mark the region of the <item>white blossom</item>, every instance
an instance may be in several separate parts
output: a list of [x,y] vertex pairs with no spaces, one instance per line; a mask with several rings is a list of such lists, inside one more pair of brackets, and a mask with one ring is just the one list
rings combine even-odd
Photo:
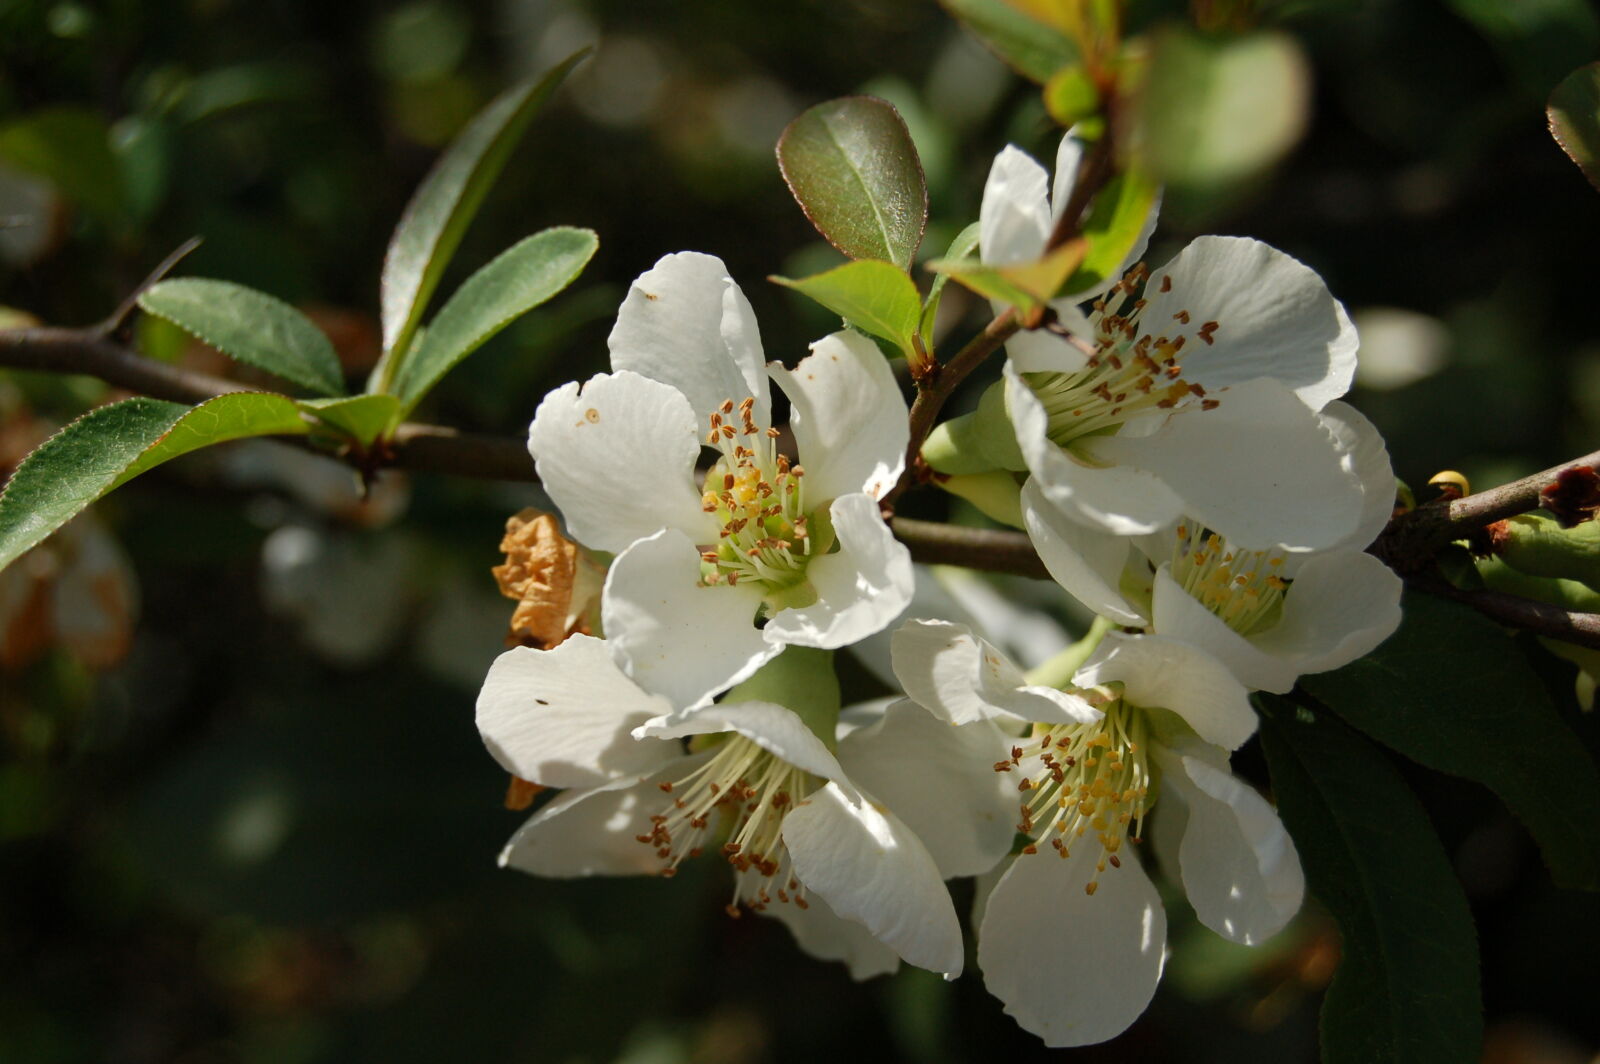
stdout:
[[[523,779],[568,790],[541,807],[507,844],[500,863],[535,874],[561,877],[609,874],[673,874],[684,859],[719,852],[736,870],[730,913],[746,908],[781,919],[809,953],[845,962],[857,979],[894,970],[900,960],[954,977],[964,965],[960,929],[943,877],[974,874],[994,864],[993,851],[1011,836],[1005,818],[968,815],[982,805],[962,797],[995,786],[976,734],[951,728],[903,700],[863,726],[844,729],[834,751],[795,710],[758,698],[680,708],[622,674],[600,640],[578,633],[549,651],[516,647],[494,662],[480,695],[476,719],[486,745],[503,767]],[[908,820],[928,833],[926,846]]]
[[978,958],[987,986],[1019,1024],[1053,1046],[1086,1045],[1115,1037],[1138,1017],[1153,996],[1165,960],[1166,914],[1136,850],[1156,801],[1153,837],[1168,872],[1179,877],[1201,923],[1232,941],[1254,946],[1279,931],[1300,907],[1305,885],[1293,843],[1264,799],[1229,773],[1228,757],[1257,727],[1245,690],[1223,665],[1195,648],[1160,636],[1108,634],[1075,675],[1067,692],[1027,684],[1013,664],[963,627],[942,622],[912,622],[895,633],[895,665],[910,697],[947,722],[987,720],[1000,755],[994,767],[1009,783],[1016,828],[1032,840],[1005,868],[984,901],[978,928]]
[[1320,415],[1343,440],[1363,489],[1355,530],[1342,542],[1320,552],[1292,552],[1280,547],[1254,550],[1228,541],[1188,514],[1147,535],[1126,537],[1104,533],[1062,516],[1032,483],[1024,487],[1022,502],[1030,536],[1054,579],[1092,610],[1112,620],[1194,645],[1225,663],[1247,688],[1287,692],[1300,675],[1334,669],[1368,654],[1399,627],[1402,582],[1387,566],[1364,550],[1388,521],[1392,511],[1395,481],[1381,437],[1365,418],[1343,403],[1331,403]]
[[[1069,337],[1039,329],[1008,340],[1004,395],[1022,461],[1044,499],[1070,519],[1122,535],[1149,534],[1189,511],[1218,533],[1252,548],[1282,543],[1301,549],[1324,547],[1349,535],[1359,486],[1318,410],[1349,389],[1356,362],[1356,333],[1348,317],[1313,270],[1260,242],[1243,238],[1201,237],[1156,271],[1138,264],[1095,296],[1086,314],[1062,300],[1051,306]],[[1039,256],[1054,219],[1041,166],[1010,147],[996,159],[982,204],[983,257],[992,263]],[[1077,152],[1064,141],[1056,174],[1055,210],[1060,210]]]
[[[907,407],[886,361],[871,341],[847,329],[818,341],[794,370],[765,365],[751,306],[718,258],[687,252],[667,256],[633,283],[609,340],[613,372],[555,390],[544,399],[531,425],[529,445],[543,483],[577,539],[593,549],[618,552],[603,592],[602,617],[611,654],[628,676],[684,705],[701,701],[748,676],[788,644],[833,649],[885,628],[910,599],[913,582],[909,552],[891,536],[875,501],[899,477],[908,440]],[[782,454],[770,416],[768,378],[776,379],[790,400],[797,459]],[[704,447],[717,455],[700,485],[695,468]]]

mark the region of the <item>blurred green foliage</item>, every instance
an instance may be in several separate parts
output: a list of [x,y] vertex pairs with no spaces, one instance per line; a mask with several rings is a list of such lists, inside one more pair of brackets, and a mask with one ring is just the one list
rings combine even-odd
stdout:
[[[487,577],[505,516],[540,499],[535,489],[419,476],[362,504],[337,467],[318,472],[264,444],[178,460],[97,507],[125,549],[143,601],[130,653],[115,668],[93,671],[63,645],[0,673],[0,1061],[739,1061],[1031,1059],[1045,1054],[1002,1015],[973,972],[952,986],[917,970],[854,989],[841,969],[802,957],[774,921],[723,917],[724,876],[704,867],[667,882],[539,881],[496,870],[493,857],[520,817],[498,808],[505,781],[472,732],[475,683],[499,648],[509,607]],[[932,208],[922,258],[936,257],[973,217],[990,159],[1008,139],[1049,160],[1056,135],[1035,87],[1013,76],[933,5],[912,0],[632,3],[616,0],[412,0],[408,3],[209,0],[0,0],[0,220],[0,291],[0,304],[61,325],[99,320],[172,248],[196,233],[206,240],[181,272],[252,285],[299,306],[329,331],[351,378],[375,358],[377,279],[390,228],[439,151],[495,93],[597,39],[601,46],[518,148],[440,288],[447,292],[514,239],[557,224],[595,228],[602,247],[577,287],[508,328],[426,400],[418,416],[477,431],[519,435],[545,390],[604,368],[608,324],[627,282],[665,253],[690,248],[722,255],[755,304],[769,357],[792,360],[835,319],[764,276],[804,277],[838,263],[785,193],[772,151],[782,127],[812,103],[864,90],[896,102],[923,157]],[[1306,55],[1314,84],[1304,138],[1274,170],[1243,187],[1168,203],[1149,256],[1158,263],[1200,231],[1257,235],[1315,266],[1364,327],[1360,405],[1385,431],[1399,474],[1413,485],[1450,466],[1484,486],[1595,449],[1600,430],[1600,338],[1592,314],[1600,199],[1545,132],[1544,96],[1600,45],[1594,14],[1578,0],[1518,4],[1300,1],[1261,6]],[[1479,921],[1489,1042],[1504,1054],[1541,1039],[1580,1061],[1600,1043],[1592,998],[1600,922],[1594,898],[1553,889],[1528,838],[1484,790],[1405,764]],[[1175,973],[1138,1026],[1084,1060],[1314,1060],[1316,1007],[1338,949],[1329,919],[1312,907],[1271,950],[1232,955],[1170,899]],[[105,396],[93,383],[12,373],[3,387],[25,408],[59,423]],[[1598,729],[1573,706],[1570,667],[1546,656],[1542,681],[1592,751]],[[169,331],[146,325],[140,340],[164,358],[204,359]],[[1184,15],[1177,0],[1135,3],[1134,30]],[[950,286],[944,322],[978,301]],[[917,494],[903,508],[936,516],[946,501]],[[978,376],[952,409],[970,409],[991,377]],[[1266,779],[1254,745],[1236,759],[1245,773]]]

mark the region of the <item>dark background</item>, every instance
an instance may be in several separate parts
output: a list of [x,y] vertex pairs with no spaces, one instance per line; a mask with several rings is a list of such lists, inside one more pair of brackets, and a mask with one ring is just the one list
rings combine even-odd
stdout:
[[[803,957],[774,921],[725,918],[726,873],[706,866],[665,881],[540,881],[496,869],[493,857],[520,817],[499,807],[504,779],[475,736],[471,703],[510,612],[488,576],[505,516],[540,499],[535,489],[418,476],[357,507],[344,479],[270,443],[175,462],[95,508],[122,547],[141,602],[130,649],[115,665],[95,668],[69,640],[0,667],[0,1061],[744,1061],[1025,1059],[1046,1054],[987,998],[975,969],[953,986],[917,969],[855,987],[841,968]],[[514,326],[449,378],[418,416],[464,428],[519,436],[546,389],[604,368],[604,336],[627,282],[665,253],[691,248],[720,254],[756,305],[768,356],[792,361],[837,321],[762,278],[807,273],[832,260],[783,188],[771,152],[777,133],[804,106],[844,93],[872,91],[901,105],[923,154],[931,191],[930,258],[973,217],[990,159],[1009,139],[1048,161],[1056,138],[1032,88],[1006,72],[932,4],[902,0],[751,2],[173,0],[39,3],[0,0],[0,217],[46,197],[26,229],[0,230],[0,304],[58,325],[98,320],[178,242],[206,237],[179,272],[249,283],[322,314],[356,380],[372,355],[378,270],[390,228],[441,147],[499,89],[598,38],[602,49],[531,129],[463,245],[442,292],[521,235],[558,223],[596,228],[602,250],[574,288]],[[1600,197],[1546,134],[1542,102],[1553,84],[1600,49],[1600,23],[1583,3],[1279,3],[1270,12],[1308,53],[1316,82],[1307,136],[1275,173],[1222,201],[1170,204],[1150,254],[1158,262],[1203,231],[1259,236],[1316,267],[1364,328],[1363,382],[1352,399],[1385,431],[1398,473],[1416,488],[1447,466],[1486,486],[1596,448],[1600,431],[1600,338],[1594,320]],[[1483,790],[1405,765],[1455,861],[1479,920],[1491,1060],[1577,1064],[1599,1049],[1600,905],[1552,888],[1526,835]],[[1092,1060],[1314,1060],[1316,1006],[1337,957],[1337,934],[1315,904],[1267,948],[1234,949],[1203,930],[1169,897],[1174,955],[1150,1013]],[[65,108],[114,146],[41,189],[4,164],[5,133]],[[0,374],[0,410],[12,425],[62,422],[107,395],[94,381]],[[144,329],[150,353],[219,369],[164,329]],[[1135,4],[1135,27],[1183,15],[1179,4]],[[1574,720],[1570,670],[1548,658],[1549,681]],[[1253,747],[1238,760],[1261,779]],[[938,515],[939,497],[907,504]]]

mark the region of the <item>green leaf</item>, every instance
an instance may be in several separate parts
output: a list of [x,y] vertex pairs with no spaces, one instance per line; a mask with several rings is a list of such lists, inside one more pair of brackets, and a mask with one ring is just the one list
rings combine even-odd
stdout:
[[388,395],[364,395],[355,397],[298,401],[299,408],[354,439],[364,447],[368,447],[380,436],[390,431],[403,417],[400,401],[396,397]]
[[59,107],[40,110],[0,127],[0,160],[50,181],[62,195],[103,218],[116,219],[124,212],[126,200],[121,169],[110,145],[108,125],[97,113],[83,108]]
[[1600,889],[1600,777],[1577,736],[1562,721],[1541,682],[1515,643],[1501,628],[1465,606],[1422,594],[1407,595],[1402,628],[1374,653],[1337,671],[1304,677],[1300,686],[1346,721],[1408,757],[1432,769],[1480,782],[1494,792],[1534,836],[1557,885],[1571,888]]
[[790,123],[778,141],[777,154],[783,176],[805,214],[828,241],[850,258],[887,260],[909,271],[921,241],[927,218],[927,194],[922,166],[907,127],[893,106],[878,98],[859,96],[833,100],[808,109]]
[[918,330],[921,314],[921,301],[914,282],[902,269],[887,261],[861,259],[804,279],[794,280],[776,276],[769,278],[774,282],[797,290],[836,313],[861,330],[894,343],[907,358],[916,358],[912,337]]
[[421,319],[431,295],[473,216],[536,112],[588,50],[584,48],[538,79],[517,85],[500,96],[474,118],[436,164],[413,195],[391,239],[381,273],[380,296],[384,357],[374,372],[374,391],[386,391],[398,369],[393,360],[402,356]]
[[1041,308],[1058,295],[1083,261],[1087,248],[1086,240],[1080,238],[1070,241],[1037,261],[990,267],[977,260],[935,260],[927,264],[927,269],[950,276],[959,283],[983,296],[1009,304],[1025,316]]
[[306,433],[307,426],[292,400],[276,395],[242,392],[227,394],[194,407],[142,397],[96,408],[65,427],[23,460],[0,495],[0,570],[103,495],[152,467],[200,447],[242,437]]
[[1212,194],[1258,173],[1278,159],[1298,141],[1307,121],[1311,81],[1306,62],[1295,40],[1281,33],[1263,32],[1241,37],[1210,37],[1171,26],[1152,36],[1148,79],[1139,107],[1146,157],[1155,180],[1183,189]]
[[[933,350],[933,332],[944,289],[949,279],[949,274],[936,274],[924,302],[920,326],[924,349]],[[960,261],[974,255],[978,248],[980,237],[980,223],[974,221],[961,231],[952,241],[944,257],[947,260]]]
[[1019,73],[1033,81],[1043,84],[1064,67],[1079,60],[1078,50],[1073,41],[1057,29],[1029,16],[1005,0],[940,0],[941,4],[980,39],[990,50]]
[[433,320],[412,352],[405,358],[396,376],[395,393],[402,403],[402,415],[410,411],[447,372],[520,315],[556,295],[576,278],[599,247],[596,234],[586,229],[559,227],[542,231],[517,243],[465,281]]
[[1561,81],[1550,95],[1546,110],[1551,134],[1562,149],[1580,168],[1592,185],[1600,189],[1600,63],[1592,63],[1578,69]]
[[1119,271],[1150,218],[1159,192],[1156,184],[1136,171],[1128,170],[1113,178],[1095,198],[1093,207],[1082,228],[1088,249],[1083,261],[1063,287],[1067,293],[1085,291]]
[[342,370],[332,344],[316,325],[294,307],[270,295],[232,282],[195,278],[184,278],[160,282],[139,295],[139,304],[146,312],[167,320],[238,361],[260,368],[319,394],[337,395],[343,392]]
[[1281,699],[1260,695],[1266,713],[1261,735],[1281,819],[1295,842],[1310,891],[1325,905],[1340,926],[1343,948],[1341,963],[1323,1001],[1320,1046],[1326,1064],[1451,1064],[1479,1059],[1482,1035],[1478,953],[1471,913],[1442,845],[1416,798],[1383,753],[1328,714],[1299,710]]

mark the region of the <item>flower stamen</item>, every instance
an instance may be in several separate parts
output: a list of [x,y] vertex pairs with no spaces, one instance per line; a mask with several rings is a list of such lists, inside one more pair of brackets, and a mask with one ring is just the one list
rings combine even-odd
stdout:
[[[1219,405],[1200,384],[1182,378],[1182,353],[1190,338],[1186,331],[1170,335],[1143,331],[1142,318],[1148,301],[1135,295],[1149,281],[1149,269],[1140,262],[1092,306],[1095,350],[1083,368],[1073,373],[1029,373],[1025,378],[1043,405],[1049,420],[1047,435],[1057,445],[1065,448],[1086,437],[1116,433],[1124,423],[1138,415],[1196,405],[1209,411]],[[1219,322],[1205,321],[1192,334],[1206,345],[1212,344]],[[1190,326],[1193,315],[1185,308],[1171,316],[1177,326]],[[1171,291],[1171,276],[1162,275],[1160,291]]]
[[1120,698],[1097,692],[1081,692],[1102,706],[1103,717],[1087,724],[1036,725],[1031,738],[1012,747],[1010,760],[995,763],[996,772],[1021,772],[1018,831],[1036,840],[1021,851],[1025,854],[1038,853],[1038,844],[1046,841],[1062,859],[1068,858],[1072,847],[1091,833],[1101,849],[1096,869],[1085,889],[1094,895],[1101,874],[1122,864],[1119,854],[1127,842],[1141,842],[1143,821],[1150,805],[1151,774],[1146,758],[1145,716]]
[[[737,407],[728,399],[709,418],[710,431],[704,441],[722,454],[706,476],[701,509],[716,516],[721,525],[718,542],[701,553],[706,566],[702,582],[712,584],[754,580],[775,591],[800,583],[812,548],[804,505],[803,469],[776,451],[777,430],[758,426],[753,417],[755,399],[747,396]],[[724,420],[737,410],[738,427]]]
[[719,850],[737,872],[731,911],[735,916],[741,904],[759,913],[775,901],[806,907],[804,887],[793,876],[789,854],[781,834],[783,817],[819,785],[816,778],[783,760],[742,735],[729,735],[715,755],[684,778],[658,785],[672,800],[661,813],[650,816],[651,831],[634,836],[638,842],[650,846],[663,863],[660,875],[671,878],[683,860],[700,856],[717,837],[725,839]]
[[1185,522],[1177,526],[1171,561],[1171,574],[1183,590],[1240,635],[1249,636],[1274,625],[1281,616],[1283,597],[1292,582],[1280,575],[1286,559],[1282,549],[1248,551],[1229,548],[1221,538],[1195,523]]

